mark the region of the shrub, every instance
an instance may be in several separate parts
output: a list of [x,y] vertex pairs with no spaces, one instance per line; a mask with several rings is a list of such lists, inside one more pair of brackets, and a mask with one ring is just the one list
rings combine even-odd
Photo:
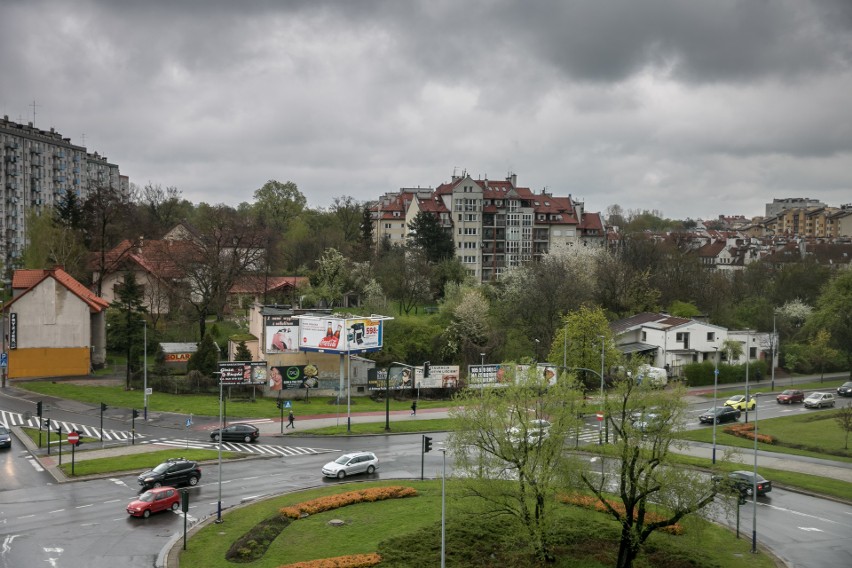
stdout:
[[347,506],[353,504],[365,502],[372,502],[389,499],[403,498],[417,495],[417,491],[413,488],[400,486],[391,486],[366,489],[328,496],[282,508],[280,512],[283,516],[294,519],[298,519],[304,514],[311,515]]
[[[560,502],[588,509],[592,509],[601,512],[609,513],[609,511],[597,497],[587,495],[575,494],[568,495],[563,494],[556,497]],[[665,532],[675,535],[681,535],[685,531],[680,524],[676,523],[659,529]],[[645,516],[647,522],[657,522],[662,521],[664,517],[656,513],[650,511],[646,511]],[[625,514],[624,504],[616,501],[607,500],[607,504],[620,513]]]
[[[738,437],[754,440],[754,423],[744,423],[742,424],[736,424],[724,428],[724,432]],[[759,442],[769,444],[775,444],[777,440],[772,436],[758,433],[757,438]]]
[[381,556],[375,553],[365,554],[350,555],[332,558],[301,562],[281,566],[278,568],[364,568],[378,565],[382,560]]

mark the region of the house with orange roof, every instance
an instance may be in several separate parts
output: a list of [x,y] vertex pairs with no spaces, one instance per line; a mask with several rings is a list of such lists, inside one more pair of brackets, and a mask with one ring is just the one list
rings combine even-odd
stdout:
[[83,376],[104,363],[106,354],[106,310],[109,304],[59,267],[47,270],[15,270],[12,281],[13,299],[3,306],[4,347],[8,355],[8,378],[13,379],[35,377]]

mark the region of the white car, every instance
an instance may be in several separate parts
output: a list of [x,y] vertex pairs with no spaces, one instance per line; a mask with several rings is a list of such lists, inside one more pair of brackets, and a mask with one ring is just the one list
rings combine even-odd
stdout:
[[379,460],[375,454],[371,452],[363,451],[345,454],[335,460],[324,465],[322,469],[322,474],[326,477],[331,477],[342,479],[349,475],[361,473],[372,474],[379,468]]
[[807,408],[811,408],[834,407],[836,402],[834,394],[830,393],[814,392],[806,397],[804,400],[804,406]]
[[[535,419],[530,421],[526,431],[527,442],[533,444],[548,437],[551,424],[547,420],[539,419]],[[522,439],[522,429],[518,427],[511,427],[508,432],[510,441],[514,444],[519,444]]]

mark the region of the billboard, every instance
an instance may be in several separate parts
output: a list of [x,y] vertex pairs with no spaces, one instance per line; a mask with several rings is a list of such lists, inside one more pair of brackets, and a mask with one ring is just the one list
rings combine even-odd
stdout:
[[[530,371],[531,365],[510,365],[491,364],[487,365],[469,365],[467,384],[469,388],[498,387],[511,383],[513,376],[524,377]],[[551,385],[555,384],[557,376],[557,367],[548,363],[537,363],[536,368],[539,379],[545,379]]]
[[277,366],[269,368],[269,380],[267,385],[270,391],[277,391],[290,389],[309,388],[318,388],[319,384],[318,375],[318,370],[315,365],[309,364],[307,365],[297,365]]
[[389,369],[376,369],[375,373],[368,374],[368,390],[398,390],[422,388],[456,388],[459,384],[459,366],[447,365],[432,365],[430,369],[430,377],[423,378],[423,367],[418,367],[398,365],[391,365]]
[[303,350],[344,353],[351,353],[377,351],[382,348],[383,334],[382,320],[374,320],[367,318],[311,318],[301,317],[299,321],[299,348]]
[[262,361],[253,361],[251,362],[218,362],[218,370],[220,374],[220,381],[222,384],[235,385],[267,385],[267,373],[266,362]]
[[298,339],[299,335],[299,320],[287,315],[264,316],[264,337],[265,353],[293,353],[299,351]]

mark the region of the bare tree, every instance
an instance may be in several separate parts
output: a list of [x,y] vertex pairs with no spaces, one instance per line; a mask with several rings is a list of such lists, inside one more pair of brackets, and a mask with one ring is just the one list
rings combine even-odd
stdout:
[[96,274],[94,284],[98,296],[102,295],[103,281],[115,267],[109,265],[107,258],[107,252],[118,243],[123,232],[122,216],[126,214],[128,203],[125,197],[118,188],[99,183],[92,183],[88,189],[88,193],[82,208],[84,221],[86,245],[92,250],[97,251],[94,261]]

